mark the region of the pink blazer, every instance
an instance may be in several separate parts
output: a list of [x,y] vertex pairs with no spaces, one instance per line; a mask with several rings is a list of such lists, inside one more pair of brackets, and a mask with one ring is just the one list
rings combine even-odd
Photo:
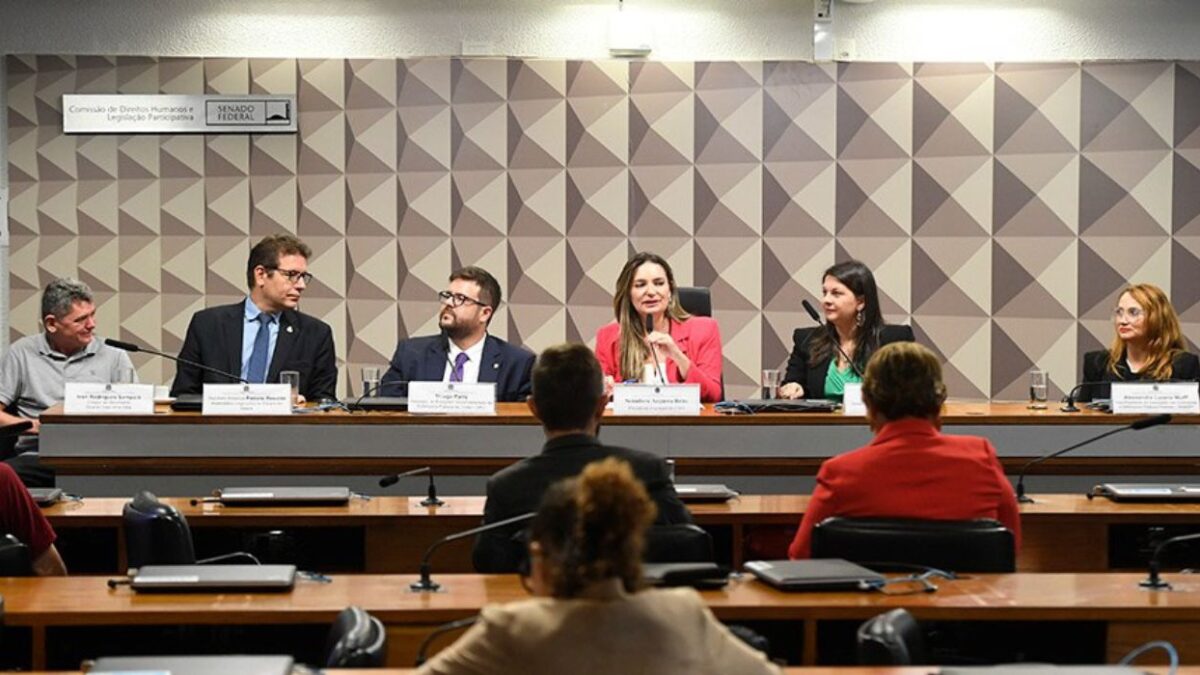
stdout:
[[[680,349],[692,362],[686,379],[681,378],[677,365],[670,359],[665,365],[667,380],[673,383],[695,383],[700,385],[700,393],[702,402],[715,402],[722,399],[721,380],[723,363],[721,339],[717,322],[709,317],[694,316],[684,322],[670,322],[670,334]],[[597,330],[595,352],[605,374],[621,382],[619,344],[620,325],[614,321]]]

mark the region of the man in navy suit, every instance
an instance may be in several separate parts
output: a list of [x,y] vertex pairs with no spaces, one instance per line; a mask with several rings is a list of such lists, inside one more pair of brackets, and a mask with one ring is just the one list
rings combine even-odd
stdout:
[[[255,383],[278,383],[280,371],[298,371],[300,375],[299,393],[309,401],[336,397],[337,375],[333,337],[330,325],[297,310],[301,295],[313,275],[306,270],[311,248],[292,235],[280,234],[266,237],[251,249],[247,266],[248,297],[236,304],[207,308],[192,316],[179,357]],[[171,396],[201,393],[203,382],[236,383],[237,379],[180,363],[171,390]]]
[[443,334],[411,338],[400,341],[391,360],[389,369],[381,380],[381,391],[384,395],[407,396],[407,383],[413,381],[433,381],[479,383],[496,383],[496,401],[524,401],[531,391],[530,376],[535,358],[534,354],[487,333],[487,328],[501,300],[501,286],[490,273],[480,267],[465,267],[450,274],[448,288],[438,294],[440,300],[439,325]]

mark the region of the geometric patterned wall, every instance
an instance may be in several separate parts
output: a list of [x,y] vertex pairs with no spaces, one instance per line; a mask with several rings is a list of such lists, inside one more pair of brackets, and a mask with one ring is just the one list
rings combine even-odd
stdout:
[[[1108,343],[1114,293],[1127,280],[1150,281],[1168,289],[1193,341],[1200,335],[1200,64],[1167,61],[1031,64],[578,61],[533,59],[281,59],[13,56],[8,57],[11,338],[37,331],[39,289],[54,276],[75,275],[90,283],[100,298],[100,332],[174,352],[194,311],[241,297],[247,247],[265,233],[296,232],[315,249],[303,309],[333,325],[344,385],[363,364],[385,364],[398,338],[433,331],[437,292],[454,266],[479,263],[498,276],[507,293],[492,332],[535,350],[564,339],[590,341],[597,327],[611,319],[611,293],[617,272],[632,251],[649,248],[669,258],[683,284],[710,285],[725,344],[725,376],[730,395],[749,395],[761,368],[785,362],[793,328],[809,324],[799,302],[819,293],[821,270],[836,261],[855,256],[874,268],[889,321],[906,322],[944,358],[952,397],[1012,399],[1024,397],[1029,367],[1049,369],[1055,390],[1071,387],[1081,353]],[[61,132],[62,93],[297,94],[298,135],[65,136]],[[172,364],[137,354],[143,380],[169,382]]]

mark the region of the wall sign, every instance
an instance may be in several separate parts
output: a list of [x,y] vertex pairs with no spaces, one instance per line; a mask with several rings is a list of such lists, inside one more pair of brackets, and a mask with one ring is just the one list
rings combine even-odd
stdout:
[[296,96],[252,95],[242,96],[198,95],[91,95],[65,94],[63,98],[63,132],[68,133],[121,133],[125,134],[148,133],[297,133]]

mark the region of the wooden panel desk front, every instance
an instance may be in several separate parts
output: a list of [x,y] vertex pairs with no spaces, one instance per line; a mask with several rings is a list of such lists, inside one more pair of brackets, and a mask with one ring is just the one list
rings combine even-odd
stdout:
[[[389,636],[389,665],[408,665],[421,639],[437,624],[473,615],[486,603],[509,602],[527,597],[516,576],[438,575],[446,592],[427,594],[410,593],[406,588],[415,575],[336,575],[330,583],[301,582],[288,594],[136,594],[127,587],[108,589],[104,577],[0,578],[0,593],[5,599],[5,625],[31,627],[33,634],[33,668],[44,668],[49,649],[47,628],[77,626],[202,625],[287,625],[331,622],[336,613],[348,605],[360,605],[387,625]],[[805,664],[817,663],[817,623],[826,620],[863,620],[890,608],[905,607],[921,620],[970,621],[1089,621],[1106,623],[1108,663],[1149,638],[1171,640],[1180,650],[1182,663],[1200,661],[1200,578],[1184,575],[1164,575],[1176,588],[1169,592],[1149,592],[1137,587],[1141,574],[1112,573],[1108,574],[1036,574],[984,575],[956,581],[940,581],[937,593],[913,595],[887,595],[865,592],[787,594],[749,579],[734,581],[726,589],[701,593],[718,618],[728,621],[775,621],[796,623],[803,636]]]
[[[154,416],[68,416],[58,406],[43,413],[40,446],[43,461],[65,474],[242,474],[246,475],[323,474],[365,475],[432,465],[441,473],[485,475],[541,449],[542,431],[524,404],[499,404],[495,416],[428,416],[399,413],[318,412],[281,417],[206,416],[173,412],[162,406]],[[863,419],[835,414],[724,415],[707,406],[697,417],[606,417],[601,435],[606,443],[644,449],[677,459],[680,474],[749,475],[814,474],[823,459],[863,445],[872,437]],[[949,433],[987,435],[1010,471],[1028,459],[1133,421],[1136,416],[1116,416],[1087,411],[1071,414],[1055,410],[1029,411],[1022,403],[948,403],[942,420]],[[1039,471],[1084,474],[1200,474],[1200,416],[1182,416],[1169,425],[1106,439],[1043,467]]]
[[[440,508],[421,507],[417,497],[376,497],[369,500],[354,499],[344,507],[229,507],[213,503],[192,504],[185,498],[162,498],[180,510],[193,528],[297,528],[326,527],[363,528],[365,571],[381,573],[413,573],[425,549],[440,537],[476,526],[482,517],[483,497],[448,497]],[[1168,503],[1115,503],[1105,499],[1089,500],[1080,495],[1034,495],[1035,503],[1021,505],[1024,544],[1017,561],[1020,572],[1093,572],[1109,570],[1109,534],[1114,525],[1200,525],[1200,504]],[[807,505],[808,495],[746,495],[726,503],[688,505],[699,525],[727,530],[731,548],[724,557],[738,567],[745,559],[747,535],[770,528],[794,531]],[[91,498],[78,502],[63,502],[43,510],[58,531],[69,538],[71,528],[100,528],[120,531],[122,509],[127,499]],[[450,572],[471,572],[469,540],[452,544],[438,553],[437,568]],[[122,559],[114,570],[124,568]]]

